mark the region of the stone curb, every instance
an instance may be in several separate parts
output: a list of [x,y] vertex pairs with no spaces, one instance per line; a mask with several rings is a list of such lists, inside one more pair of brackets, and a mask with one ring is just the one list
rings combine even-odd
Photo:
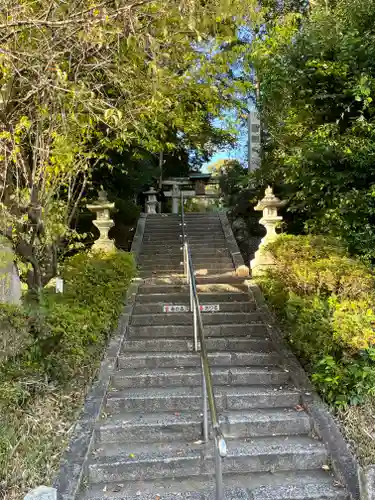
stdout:
[[[284,367],[289,371],[292,382],[301,392],[301,402],[311,418],[314,430],[327,448],[333,469],[340,481],[347,489],[352,499],[366,498],[366,500],[373,500],[375,497],[361,497],[360,492],[357,469],[357,464],[336,422],[330,412],[328,407],[320,398],[298,360],[286,343],[274,317],[267,305],[259,286],[253,280],[246,280],[249,292],[253,297],[263,317],[272,343],[283,361]],[[375,468],[371,479],[375,480]]]
[[110,382],[112,376],[116,369],[118,356],[119,356],[126,333],[127,328],[134,304],[139,284],[137,279],[130,284],[126,296],[126,306],[119,318],[118,325],[108,344],[97,378],[93,383],[86,397],[83,410],[76,424],[67,449],[64,454],[60,466],[60,470],[55,480],[53,485],[57,490],[57,496],[58,500],[75,500],[79,490],[84,471],[85,463],[90,452],[93,442],[95,425],[99,418]]
[[375,500],[375,465],[369,465],[369,466],[358,469],[358,474],[359,484],[361,495],[361,500]]
[[219,212],[219,216],[227,245],[227,247],[231,255],[232,260],[236,270],[241,266],[245,266],[244,261],[239,249],[237,242],[235,238],[229,221],[226,212]]
[[141,213],[139,218],[138,221],[136,231],[133,238],[133,242],[132,243],[130,252],[134,254],[134,257],[137,264],[138,264],[138,260],[142,245],[145,228],[146,223],[147,215],[146,213]]

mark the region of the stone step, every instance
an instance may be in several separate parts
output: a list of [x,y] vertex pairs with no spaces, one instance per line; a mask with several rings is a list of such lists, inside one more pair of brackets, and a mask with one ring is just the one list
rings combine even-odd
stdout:
[[[133,314],[130,324],[136,326],[144,325],[145,326],[158,326],[171,325],[175,326],[184,325],[191,325],[193,321],[193,317],[192,313],[178,313],[170,312],[172,313],[148,314]],[[216,312],[212,313],[210,312],[202,313],[202,317],[204,326],[209,325],[228,325],[245,323],[248,324],[260,322],[263,320],[260,312],[256,311],[254,312],[246,313],[237,312],[229,313]]]
[[[177,250],[182,253],[183,242],[178,240],[174,241],[165,239],[149,239],[142,244],[142,255],[155,255],[155,252],[159,251],[158,255],[163,254],[168,248],[171,252],[172,248],[177,254]],[[210,239],[198,238],[195,240],[189,241],[189,246],[192,253],[196,254],[201,252],[202,250],[223,251],[227,250],[227,245],[225,240],[220,238]]]
[[[169,387],[200,386],[202,383],[202,375],[200,367],[196,367],[162,368],[150,370],[149,367],[140,369],[130,368],[117,371],[112,378],[111,387],[120,390],[130,388],[146,388]],[[279,368],[247,367],[218,367],[212,368],[212,376],[214,385],[242,386],[245,385],[282,385],[287,383],[289,379],[289,373]]]
[[[164,293],[141,293],[136,296],[136,305],[138,306],[146,304],[189,304],[189,293],[187,287],[180,292]],[[220,293],[200,292],[198,294],[201,304],[218,304],[241,303],[241,304],[250,303],[255,304],[254,300],[245,292],[236,292]]]
[[[189,218],[193,219],[214,218],[219,218],[219,213],[215,212],[193,212],[185,211],[184,213],[185,219],[189,219]],[[173,219],[181,219],[181,213],[177,214],[168,213],[166,214],[147,214],[147,219],[146,217],[147,222],[152,221],[162,220],[163,221]]]
[[[145,353],[125,352],[118,357],[118,365],[119,369],[140,368],[169,368],[196,367],[200,367],[200,357],[199,353],[193,352],[186,353],[168,351],[170,352],[159,352]],[[217,366],[237,367],[242,366],[262,366],[266,367],[278,365],[279,361],[277,353],[273,351],[255,351],[253,352],[209,352],[208,357],[212,367]]]
[[[143,279],[148,278],[156,278],[160,277],[164,278],[173,277],[184,277],[183,265],[168,268],[139,268],[138,273],[139,277]],[[212,268],[202,267],[196,267],[195,274],[196,277],[204,277],[207,279],[210,277],[214,277],[218,276],[220,272],[234,275],[235,271],[233,266],[223,269],[220,265],[216,265],[218,266]]]
[[[208,230],[219,231],[223,232],[221,223],[217,221],[210,221],[206,224],[186,223],[184,228],[186,233],[191,234],[195,232],[199,233],[203,233]],[[182,227],[181,223],[172,223],[174,224],[162,225],[152,225],[146,224],[145,229],[145,233],[153,233],[162,235],[167,233],[176,232],[182,232]]]
[[[136,303],[133,310],[133,314],[155,314],[163,312],[163,307],[167,305],[183,305],[186,307],[190,307],[189,297],[187,295],[183,300],[179,300],[179,296],[174,300],[168,300],[166,296],[165,301],[156,303]],[[256,309],[256,305],[254,301],[242,302],[237,301],[225,302],[217,302],[213,301],[207,302],[204,298],[200,297],[200,304],[205,306],[214,305],[218,305],[221,312],[242,312],[244,313],[253,311]],[[201,313],[204,315],[207,313],[203,312]]]
[[[149,273],[156,272],[162,272],[166,274],[170,273],[172,274],[179,273],[177,274],[183,273],[183,263],[181,262],[177,264],[170,263],[169,265],[161,265],[157,263],[157,260],[154,264],[148,265],[140,264],[138,265],[138,269],[140,273],[144,273],[149,272]],[[214,267],[217,268],[218,266]]]
[[[211,274],[211,272],[208,276],[196,275],[196,282],[200,291],[218,290],[219,288],[214,287],[222,287],[222,290],[233,291],[237,289],[237,291],[246,291],[248,290],[245,279],[237,276],[233,273],[223,273]],[[163,286],[168,285],[177,286],[186,285],[186,276],[166,276],[164,277],[154,277],[145,279],[144,284],[146,286]]]
[[[154,238],[153,240],[147,241],[142,244],[142,254],[150,253],[158,251],[162,252],[166,249],[175,248],[181,248],[183,242],[179,241],[173,241],[167,242],[163,240],[156,241]],[[192,251],[215,250],[227,250],[227,245],[225,240],[216,240],[209,242],[200,239],[197,241],[189,241],[189,246]]]
[[[166,272],[171,271],[178,271],[183,270],[183,261],[171,262],[160,263],[156,258],[153,263],[149,263],[139,262],[137,267],[142,271],[162,271]],[[227,259],[225,263],[221,261],[216,261],[216,258],[211,261],[201,262],[193,262],[195,272],[198,272],[203,269],[212,270],[228,271],[232,271],[234,268],[233,264],[231,260]]]
[[[349,496],[345,489],[335,484],[329,474],[322,470],[298,471],[268,472],[237,474],[224,474],[224,499],[229,500],[349,500]],[[131,482],[97,483],[92,486],[81,495],[80,500],[154,500],[158,497],[162,500],[216,500],[214,477],[200,476],[196,477],[184,477],[177,480],[166,478],[159,480]]]
[[[217,231],[223,232],[223,230],[221,222],[217,220],[210,220],[206,221],[200,221],[195,222],[187,221],[184,227],[185,233],[196,231],[201,232],[208,228],[212,228],[212,230]],[[145,232],[154,232],[160,234],[164,232],[182,231],[183,227],[180,221],[171,221],[165,224],[152,224],[148,223],[145,227]]]
[[[159,258],[166,257],[166,252],[168,255],[178,255],[182,254],[182,243],[179,242],[178,244],[174,244],[171,246],[161,244],[155,248],[155,253],[151,255],[144,253],[142,249],[139,255],[145,257],[157,257]],[[201,248],[197,247],[191,247],[191,253],[193,257],[200,256],[205,258],[209,258],[215,256],[230,255],[230,254],[227,248],[213,248],[202,246]]]
[[[150,233],[145,231],[142,241],[143,243],[152,240],[158,241],[165,242],[173,241],[178,238],[182,238],[182,232],[171,232],[167,233],[163,232],[157,233],[154,232]],[[211,231],[206,228],[206,231],[198,234],[194,234],[190,233],[189,234],[185,233],[189,242],[196,240],[213,240],[211,241],[220,240],[225,241],[225,237],[223,232],[219,233],[216,229]]]
[[[200,229],[185,229],[185,236],[189,242],[191,238],[205,237],[208,236],[224,238],[224,234],[221,227],[217,226],[212,226],[210,225]],[[182,237],[183,233],[182,228],[176,228],[168,230],[160,229],[161,230],[153,229],[146,229],[144,233],[143,239],[148,238],[153,238],[162,241],[165,239],[176,238]]]
[[183,277],[184,275],[183,271],[180,269],[158,270],[146,270],[146,271],[142,269],[138,271],[138,277],[142,279],[153,279],[157,278],[178,277]]
[[[138,261],[139,265],[152,265],[156,264],[158,265],[180,264],[183,260],[183,255],[182,251],[172,255],[153,255],[155,256],[147,255],[140,255]],[[193,264],[196,266],[210,264],[221,264],[223,265],[228,264],[233,265],[229,253],[222,255],[208,255],[202,256],[198,254],[192,255]]]
[[[156,338],[181,338],[189,340],[193,339],[193,325],[178,325],[180,326],[166,325],[162,326],[130,325],[128,328],[129,338],[133,339]],[[265,324],[254,323],[252,324],[227,324],[223,325],[217,324],[204,326],[205,338],[214,337],[232,337],[261,338],[267,335],[268,331]]]
[[[202,417],[200,412],[182,412],[181,414],[169,413],[161,413],[140,415],[131,413],[122,413],[106,419],[97,424],[95,436],[96,443],[143,442],[164,442],[188,440],[193,442],[202,438]],[[310,433],[311,429],[310,419],[305,412],[298,412],[293,409],[286,408],[282,409],[251,410],[247,412],[239,411],[225,412],[218,417],[224,436],[233,439],[266,436],[305,435]]]
[[[136,412],[184,412],[194,410],[201,410],[202,404],[201,388],[195,387],[188,388],[174,387],[167,389],[128,389],[120,391],[112,391],[108,392],[104,411],[108,414],[114,414],[125,411]],[[252,386],[239,388],[215,386],[215,398],[218,411],[229,410],[244,410],[266,408],[292,408],[300,403],[300,393],[294,389],[278,389],[274,387]]]
[[[231,271],[213,270],[204,270],[195,273],[196,283],[201,284],[207,283],[212,284],[216,282],[221,283],[225,282],[231,283],[232,281],[237,279],[234,269]],[[175,281],[186,282],[186,278],[183,273],[169,274],[164,271],[149,272],[147,271],[139,271],[139,277],[149,283],[154,283],[170,281]]]
[[172,262],[172,261],[180,263],[183,259],[183,253],[180,247],[173,250],[164,250],[160,253],[152,252],[147,253],[143,253],[143,252],[138,255],[137,262],[141,263],[154,262],[158,262],[162,263],[165,261]]
[[181,242],[174,242],[170,244],[151,242],[153,243],[147,243],[144,245],[142,247],[139,257],[156,257],[160,255],[177,255],[182,254],[183,247]]
[[[142,242],[142,250],[146,244],[152,245],[159,244],[163,245],[176,244],[182,244],[182,235],[166,235],[164,234],[159,236],[151,235],[144,234]],[[199,235],[192,235],[187,237],[189,244],[194,245],[200,245],[208,243],[223,242],[225,247],[226,240],[225,240],[224,234],[218,234],[214,232],[211,233],[207,232],[205,234]]]
[[[145,340],[128,340],[124,343],[122,352],[126,353],[131,352],[147,352],[151,353],[156,352],[176,352],[180,353],[193,351],[193,340],[163,339],[147,339]],[[267,338],[255,338],[251,339],[243,338],[207,338],[206,343],[207,351],[246,351],[272,351],[273,347],[271,341]]]
[[[89,480],[93,483],[127,480],[137,480],[147,474],[148,479],[170,477],[177,477],[206,475],[214,473],[214,462],[211,445],[208,449],[203,445],[183,442],[137,444],[133,443],[128,446],[123,446],[115,444],[107,444],[102,448],[96,448],[94,457],[90,459],[87,467]],[[322,444],[309,437],[290,437],[254,438],[250,440],[228,441],[228,454],[223,463],[223,469],[226,473],[267,472],[271,469],[276,471],[303,470],[319,469],[327,462],[327,452]]]
[[[248,296],[248,288],[245,283],[244,285],[243,280],[236,283],[227,283],[229,284],[221,283],[197,283],[197,290],[199,295],[207,293],[223,294],[227,295],[242,294],[246,293]],[[138,289],[139,293],[138,297],[142,295],[165,294],[189,293],[189,288],[186,282],[186,277],[183,282],[174,284],[168,283],[152,283],[141,284]]]

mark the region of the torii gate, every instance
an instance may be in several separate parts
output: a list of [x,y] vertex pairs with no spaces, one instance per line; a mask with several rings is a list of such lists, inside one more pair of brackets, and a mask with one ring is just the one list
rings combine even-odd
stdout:
[[[164,192],[165,198],[172,198],[172,214],[179,214],[179,210],[181,195],[181,191],[185,199],[186,198],[219,198],[219,193],[214,190],[210,190],[206,188],[206,184],[218,185],[219,181],[211,178],[211,174],[195,173],[188,177],[180,178],[167,179],[162,182],[162,186],[169,186],[170,190]],[[157,212],[156,208],[158,203],[156,197],[157,193],[152,187],[149,191],[145,192],[148,198],[146,202],[146,212],[152,214],[156,214]],[[182,189],[182,187],[188,185],[193,185],[195,189]]]

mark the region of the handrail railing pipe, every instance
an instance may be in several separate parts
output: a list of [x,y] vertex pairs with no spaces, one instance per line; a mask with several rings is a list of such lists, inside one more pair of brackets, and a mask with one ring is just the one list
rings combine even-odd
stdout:
[[200,304],[198,296],[195,276],[191,253],[185,228],[184,199],[181,192],[181,220],[183,243],[184,269],[189,287],[190,303],[190,310],[193,314],[194,350],[198,352],[198,342],[199,340],[202,375],[202,387],[203,433],[203,441],[208,443],[209,435],[208,408],[210,411],[214,442],[215,473],[216,491],[216,500],[224,500],[224,495],[222,465],[223,459],[227,454],[227,449],[225,440],[221,430],[217,415],[217,410],[213,387],[212,375],[205,342],[204,331]]

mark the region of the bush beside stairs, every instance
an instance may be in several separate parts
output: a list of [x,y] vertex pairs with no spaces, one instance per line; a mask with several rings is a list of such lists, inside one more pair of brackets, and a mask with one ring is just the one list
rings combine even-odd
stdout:
[[[200,357],[193,350],[192,314],[183,312],[163,313],[163,305],[189,305],[188,288],[182,277],[181,226],[179,216],[147,216],[139,262],[142,283],[139,287],[130,323],[101,418],[96,427],[94,445],[86,465],[80,498],[87,500],[115,499],[132,500],[215,499],[213,444],[202,444],[201,389]],[[225,498],[229,500],[251,499],[308,500],[344,499],[349,497],[328,470],[329,459],[325,446],[313,436],[311,420],[300,405],[300,394],[291,383],[289,375],[267,335],[267,329],[244,282],[236,277],[227,244],[218,214],[188,214],[186,218],[186,231],[191,245],[201,304],[220,304],[219,312],[202,313],[213,376],[217,405],[224,434],[227,440],[228,456],[224,461]]]

